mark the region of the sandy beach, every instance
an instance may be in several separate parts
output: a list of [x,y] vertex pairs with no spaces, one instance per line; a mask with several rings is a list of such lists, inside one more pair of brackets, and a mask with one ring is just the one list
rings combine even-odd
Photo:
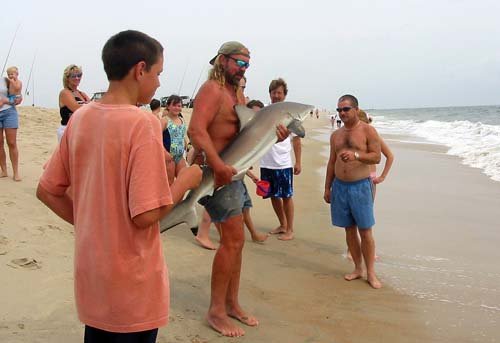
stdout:
[[[351,271],[352,265],[345,257],[344,230],[331,226],[329,208],[323,201],[324,169],[328,144],[325,139],[330,133],[328,115],[308,119],[305,123],[307,135],[303,142],[303,173],[295,179],[295,239],[286,243],[271,236],[264,244],[253,243],[248,234],[244,252],[240,297],[242,304],[261,320],[258,328],[247,328],[245,337],[234,339],[222,337],[210,328],[204,318],[209,304],[211,263],[214,252],[200,248],[189,230],[177,227],[162,235],[171,284],[171,308],[169,325],[160,329],[158,342],[186,342],[193,343],[227,341],[250,342],[495,342],[500,340],[499,318],[500,310],[500,272],[496,262],[500,257],[497,247],[500,237],[497,214],[500,207],[500,182],[492,181],[478,170],[462,165],[459,159],[445,154],[446,149],[439,145],[402,143],[399,136],[384,136],[397,158],[386,182],[377,189],[375,239],[380,260],[375,267],[384,286],[381,290],[372,290],[365,280],[344,281],[343,275]],[[20,128],[18,134],[22,182],[15,182],[10,178],[0,178],[0,342],[82,342],[83,326],[77,319],[73,295],[73,228],[55,215],[35,198],[35,189],[44,164],[55,147],[59,116],[57,110],[20,106]],[[254,223],[259,231],[269,231],[278,225],[270,203],[253,194],[254,205],[252,212]],[[217,242],[216,231],[212,229],[211,238]],[[254,193],[253,184],[246,182]]]

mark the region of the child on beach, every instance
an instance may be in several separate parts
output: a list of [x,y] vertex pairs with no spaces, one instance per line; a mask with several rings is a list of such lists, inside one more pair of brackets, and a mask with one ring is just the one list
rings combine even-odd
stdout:
[[159,326],[167,325],[169,310],[169,283],[159,230],[159,219],[167,215],[188,189],[197,187],[201,178],[201,169],[196,165],[183,170],[172,185],[168,185],[159,120],[137,107],[137,103],[148,104],[159,85],[159,76],[163,69],[163,48],[158,41],[141,32],[129,30],[118,33],[107,41],[102,52],[102,59],[109,83],[108,90],[100,102],[92,102],[74,112],[63,137],[46,166],[38,184],[37,197],[56,214],[74,226],[75,237],[74,288],[79,319],[85,324],[84,342],[155,342]]
[[187,127],[181,115],[182,107],[182,99],[176,95],[170,95],[166,104],[166,108],[163,114],[161,121],[163,131],[167,130],[170,138],[170,147],[167,149],[174,160],[175,164],[175,178],[183,168],[187,166],[184,155],[187,145],[187,140],[186,135]]
[[14,66],[7,68],[7,74],[9,82],[8,91],[8,96],[9,104],[11,105],[15,105],[17,99],[22,97],[21,93],[22,91],[22,84],[21,80],[18,79],[19,73],[18,68]]
[[161,109],[161,105],[160,101],[156,99],[152,99],[150,103],[150,109],[153,115],[159,119],[161,119],[161,114],[160,116]]

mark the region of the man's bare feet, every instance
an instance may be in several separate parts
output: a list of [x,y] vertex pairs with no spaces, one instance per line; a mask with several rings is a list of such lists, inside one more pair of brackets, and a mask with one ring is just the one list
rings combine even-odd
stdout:
[[278,227],[274,229],[269,232],[271,234],[281,234],[286,232],[285,228],[281,226]]
[[233,324],[228,316],[221,317],[213,315],[207,314],[207,320],[209,324],[214,330],[218,332],[224,336],[231,337],[239,337],[244,335],[245,333],[243,329]]
[[358,270],[356,268],[352,273],[348,274],[347,273],[344,277],[345,280],[350,281],[358,279],[362,277],[362,270]]
[[269,236],[270,235],[266,234],[257,232],[256,233],[252,235],[252,241],[256,243],[262,243],[266,241]]
[[288,231],[278,236],[278,239],[284,241],[293,240],[294,236],[294,235],[293,231]]
[[13,179],[13,180],[17,182],[22,181],[22,179],[19,174],[14,174]]
[[259,323],[256,317],[241,313],[242,314],[239,314],[235,312],[228,312],[228,316],[233,318],[248,326],[257,326]]
[[207,238],[200,238],[197,236],[195,236],[195,240],[199,243],[200,246],[206,249],[212,250],[216,250],[216,247],[207,236]]
[[378,279],[375,275],[371,276],[368,276],[367,280],[371,287],[375,289],[380,289],[382,286],[381,282]]
[[0,171],[0,178],[7,177],[8,175],[9,174],[5,171]]

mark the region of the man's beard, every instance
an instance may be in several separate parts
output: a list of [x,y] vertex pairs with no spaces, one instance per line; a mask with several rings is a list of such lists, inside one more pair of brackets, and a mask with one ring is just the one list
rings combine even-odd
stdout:
[[239,81],[240,83],[241,78],[243,78],[244,73],[239,73],[232,75],[227,72],[225,72],[225,78],[228,83],[234,86],[239,86]]

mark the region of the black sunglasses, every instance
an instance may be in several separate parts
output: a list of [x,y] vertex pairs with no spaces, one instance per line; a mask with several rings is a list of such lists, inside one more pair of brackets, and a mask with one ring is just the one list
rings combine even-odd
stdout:
[[350,111],[353,107],[349,107],[345,106],[347,107],[337,108],[336,107],[336,111],[340,113],[342,112],[346,112]]

